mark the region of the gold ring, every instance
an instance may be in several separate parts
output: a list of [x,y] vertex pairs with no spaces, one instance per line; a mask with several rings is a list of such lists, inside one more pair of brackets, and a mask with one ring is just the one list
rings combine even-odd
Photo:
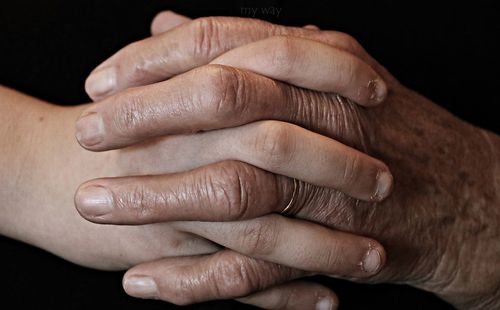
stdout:
[[289,211],[292,209],[295,198],[295,197],[297,190],[298,186],[298,182],[294,177],[293,179],[294,183],[294,187],[293,191],[292,196],[289,202],[286,206],[280,213],[280,214],[284,215],[288,215]]

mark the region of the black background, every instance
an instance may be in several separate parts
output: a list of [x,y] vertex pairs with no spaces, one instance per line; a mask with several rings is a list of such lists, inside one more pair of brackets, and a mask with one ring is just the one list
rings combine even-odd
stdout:
[[[149,25],[156,12],[169,8],[192,17],[215,15],[242,16],[243,7],[265,8],[273,6],[282,10],[279,16],[259,13],[256,17],[282,24],[303,26],[312,23],[324,28],[344,31],[356,37],[368,51],[406,85],[420,92],[469,122],[498,132],[499,124],[496,109],[500,87],[499,61],[500,7],[495,1],[466,3],[446,2],[366,1],[303,1],[299,4],[282,1],[147,1],[91,0],[3,1],[0,5],[0,83],[45,100],[66,105],[90,101],[83,89],[84,79],[96,65],[124,45],[149,35]],[[101,272],[79,267],[32,247],[0,237],[0,295],[2,304],[12,303],[15,307],[32,306],[43,308],[88,308],[100,306],[118,306],[124,309],[169,309],[175,307],[159,302],[138,300],[127,297],[121,288],[121,273]],[[448,306],[431,295],[405,286],[385,285],[361,285],[328,279],[317,279],[334,287],[341,299],[341,309],[448,309]],[[234,302],[213,302],[195,306],[191,309],[229,309],[246,307]]]

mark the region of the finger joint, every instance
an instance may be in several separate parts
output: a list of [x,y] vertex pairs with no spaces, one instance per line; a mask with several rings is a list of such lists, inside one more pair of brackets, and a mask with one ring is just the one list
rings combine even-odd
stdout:
[[292,125],[280,122],[271,121],[267,122],[264,122],[259,125],[257,129],[258,130],[253,144],[253,148],[269,168],[273,170],[279,169],[291,161],[295,150],[295,145],[293,135],[292,136],[293,129]]

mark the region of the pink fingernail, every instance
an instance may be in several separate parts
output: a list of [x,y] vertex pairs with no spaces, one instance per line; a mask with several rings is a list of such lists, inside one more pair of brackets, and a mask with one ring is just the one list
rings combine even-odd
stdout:
[[108,67],[106,68],[100,69],[90,74],[85,84],[86,91],[92,98],[101,97],[113,91],[116,87],[117,82],[116,79],[116,71],[114,67]]
[[365,256],[361,264],[361,267],[363,271],[373,274],[377,272],[380,267],[381,263],[381,256],[378,250],[376,249],[370,249]]
[[104,123],[102,118],[99,114],[95,112],[90,113],[85,115],[78,120],[76,124],[76,137],[80,144],[84,146],[89,147],[96,145],[103,141],[104,137]]
[[317,310],[332,310],[333,308],[333,303],[331,299],[329,298],[324,298],[320,300],[319,300],[316,305],[315,308]]
[[82,214],[86,216],[95,217],[102,216],[111,212],[113,207],[112,204],[112,197],[110,192],[105,188],[101,186],[88,186],[80,189],[77,194],[75,201],[78,209]]
[[145,298],[156,298],[158,289],[155,281],[151,277],[143,276],[130,276],[124,280],[123,286],[126,292],[130,295],[134,297]]
[[376,187],[375,192],[372,197],[372,200],[376,201],[380,201],[387,197],[390,193],[392,189],[393,179],[392,175],[390,172],[386,171],[379,171],[376,177]]

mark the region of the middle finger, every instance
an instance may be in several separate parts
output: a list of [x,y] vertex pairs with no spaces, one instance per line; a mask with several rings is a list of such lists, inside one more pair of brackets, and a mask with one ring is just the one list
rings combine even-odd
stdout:
[[[143,170],[137,174],[166,173],[164,165],[170,163],[173,157],[177,166],[184,166],[179,170],[188,170],[190,164],[198,167],[225,160],[239,160],[268,171],[298,179],[315,185],[333,188],[359,199],[368,200],[382,200],[389,194],[392,184],[392,178],[388,168],[381,162],[365,154],[331,139],[287,123],[272,121],[263,121],[242,126],[187,136],[179,136],[168,138],[151,146],[139,148],[138,153],[132,155],[140,159],[141,167],[150,166],[151,171]],[[95,208],[95,201],[108,201],[111,206],[111,200],[93,198],[95,191],[91,190],[104,184],[116,184],[125,179],[108,179],[104,182],[95,180],[81,187],[80,195],[77,195],[77,204],[90,209]],[[178,175],[172,177],[178,181],[167,181],[153,177],[130,179],[124,183],[135,184],[141,188],[141,192],[154,193],[153,200],[161,203],[162,193],[167,188],[147,189],[148,185],[156,182],[162,186],[179,182]],[[187,173],[181,184],[185,188],[178,190],[179,194],[186,190],[195,191],[188,187],[197,185]],[[177,159],[179,154],[187,162],[183,163]],[[147,155],[151,157],[151,164],[146,161]],[[145,178],[151,182],[143,182]]]
[[208,65],[161,83],[128,90],[91,106],[78,121],[76,127],[76,136],[81,145],[90,150],[100,151],[124,147],[151,138],[160,136],[190,133],[237,126],[264,119],[271,119],[291,122],[328,136],[343,139],[348,138],[344,132],[337,132],[335,128],[340,128],[345,124],[337,122],[344,120],[335,116],[350,109],[354,113],[355,105],[340,99],[335,94],[311,91],[289,85],[254,73],[220,65]]

